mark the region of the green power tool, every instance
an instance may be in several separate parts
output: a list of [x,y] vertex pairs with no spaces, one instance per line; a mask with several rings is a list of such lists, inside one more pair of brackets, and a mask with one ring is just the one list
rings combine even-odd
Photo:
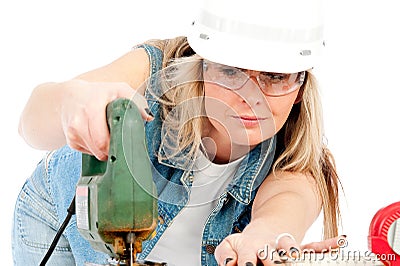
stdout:
[[148,155],[143,121],[136,105],[128,99],[118,99],[107,105],[107,120],[110,132],[110,143],[108,161],[99,161],[93,156],[82,154],[82,174],[76,189],[76,214],[78,230],[83,237],[88,240],[93,248],[109,255],[115,265],[167,265],[163,263],[140,263],[136,261],[136,253],[141,252],[142,241],[150,237],[156,227],[157,221],[157,203],[155,187],[152,179],[151,166]]

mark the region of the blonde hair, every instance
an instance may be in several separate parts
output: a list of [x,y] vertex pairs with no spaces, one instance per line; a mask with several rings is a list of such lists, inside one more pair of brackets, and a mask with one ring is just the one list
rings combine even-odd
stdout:
[[324,238],[336,237],[338,233],[338,222],[340,217],[339,202],[339,190],[340,182],[336,170],[334,159],[324,142],[322,108],[316,79],[311,72],[307,72],[307,77],[306,82],[302,88],[302,98],[300,102],[294,105],[290,114],[283,128],[281,129],[283,136],[284,149],[273,165],[273,169],[279,169],[283,171],[310,173],[316,181],[319,194],[322,201],[324,220]]
[[[324,219],[324,238],[336,237],[338,233],[338,222],[340,217],[338,192],[340,184],[333,157],[324,143],[322,111],[319,93],[317,89],[318,85],[315,78],[311,72],[307,72],[307,78],[301,89],[301,101],[294,105],[285,124],[278,134],[283,138],[283,150],[273,165],[273,171],[280,170],[284,171],[308,173],[314,178],[317,184],[318,192],[321,199]],[[188,151],[188,155],[194,156],[201,144],[203,119],[201,109],[203,105],[201,101],[203,93],[202,70],[200,59],[190,47],[185,37],[178,37],[174,39],[162,40],[151,40],[146,43],[159,48],[164,52],[163,67],[175,65],[175,76],[171,80],[189,80],[194,81],[189,83],[181,82],[173,85],[176,89],[168,91],[162,98],[162,112],[163,116],[174,130],[168,132],[178,133],[179,146],[174,154],[178,153],[178,149]],[[179,113],[172,115],[180,119],[167,120],[172,110]],[[178,68],[183,62],[186,67]],[[196,99],[197,103],[193,104],[192,99]],[[172,85],[167,82],[167,86]]]

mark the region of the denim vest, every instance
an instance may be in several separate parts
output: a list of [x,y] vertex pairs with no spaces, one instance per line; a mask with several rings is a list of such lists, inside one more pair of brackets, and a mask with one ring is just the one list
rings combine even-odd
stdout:
[[[201,247],[201,265],[214,266],[218,265],[213,254],[217,245],[229,234],[241,232],[250,221],[252,204],[258,188],[268,174],[274,159],[276,144],[276,136],[258,145],[245,156],[227,189],[220,196],[217,204],[210,214],[204,226]],[[150,239],[144,242],[142,253],[138,254],[138,259],[145,259],[165,231],[186,204],[192,183],[193,173],[190,167],[186,169],[177,168],[173,161],[157,159],[160,151],[162,121],[160,117],[159,104],[153,96],[146,92],[149,106],[155,117],[153,121],[145,123],[146,134],[149,156],[152,163],[153,178],[158,192],[158,209],[159,219],[155,235]],[[80,176],[81,166],[81,153],[66,146],[51,153],[45,162],[48,176],[48,185],[58,213],[58,217],[61,223],[67,214],[67,210],[75,193],[75,186]],[[87,241],[80,236],[76,228],[76,220],[74,216],[64,233],[70,243],[73,252],[78,265],[84,261],[105,261],[106,256],[95,252],[89,247]],[[144,44],[136,47],[145,49],[150,59],[152,77],[162,68],[162,51],[152,46]],[[157,80],[150,78],[150,86],[155,85]]]

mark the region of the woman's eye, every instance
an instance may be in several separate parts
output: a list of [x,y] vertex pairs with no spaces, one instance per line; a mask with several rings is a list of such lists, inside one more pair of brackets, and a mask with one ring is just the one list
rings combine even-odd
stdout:
[[286,80],[286,74],[274,73],[261,73],[262,77],[271,81],[272,82],[279,82],[285,80]]
[[235,76],[239,71],[238,69],[230,68],[222,68],[221,67],[220,72],[227,76]]

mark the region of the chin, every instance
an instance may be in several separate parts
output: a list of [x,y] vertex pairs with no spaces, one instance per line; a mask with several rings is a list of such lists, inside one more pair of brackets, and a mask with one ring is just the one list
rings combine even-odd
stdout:
[[245,132],[248,134],[233,134],[231,135],[232,141],[232,143],[237,145],[244,146],[253,147],[274,136],[276,132],[268,132],[268,134],[262,134],[261,136],[260,132],[253,134]]

